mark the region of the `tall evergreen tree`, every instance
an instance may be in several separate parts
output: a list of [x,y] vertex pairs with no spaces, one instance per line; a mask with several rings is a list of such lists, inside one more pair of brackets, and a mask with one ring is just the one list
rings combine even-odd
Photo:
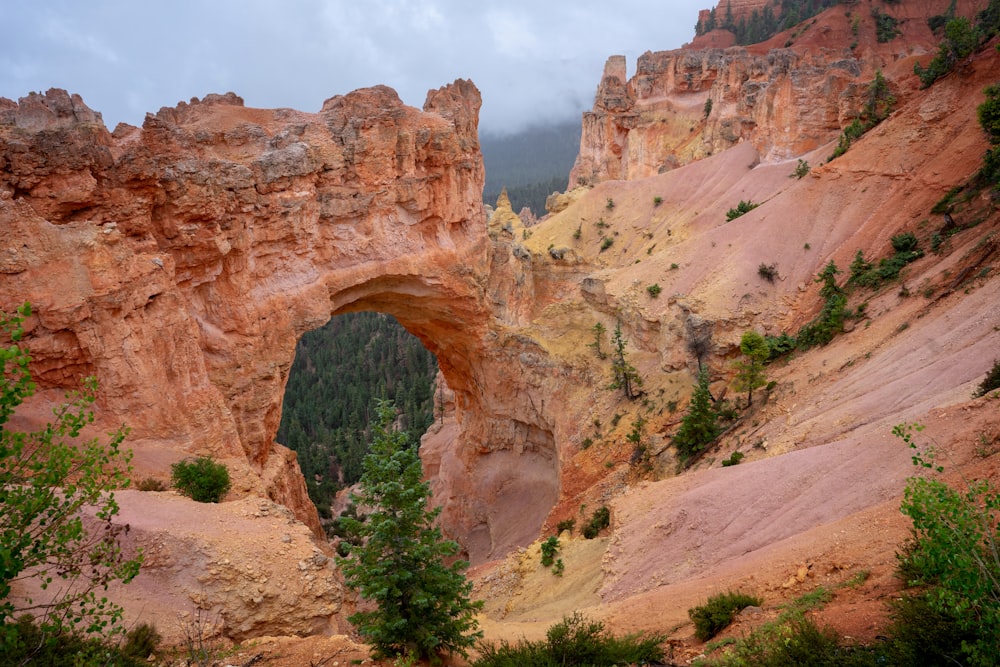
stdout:
[[681,454],[683,458],[689,458],[699,453],[721,433],[721,427],[718,422],[718,416],[713,404],[709,388],[709,381],[707,369],[702,368],[699,373],[697,385],[691,399],[688,412],[684,417],[678,430],[674,435],[673,442]]
[[622,390],[626,398],[633,400],[641,395],[635,389],[642,386],[642,379],[635,367],[628,363],[625,357],[625,342],[619,321],[612,336],[613,352],[612,362],[613,380],[609,388]]
[[764,386],[766,382],[766,376],[764,372],[764,365],[770,355],[770,350],[764,337],[755,331],[745,331],[741,339],[740,349],[746,358],[736,363],[737,374],[735,380],[735,387],[737,391],[748,391],[747,408],[752,404],[752,393],[754,389]]
[[421,463],[415,448],[408,446],[406,434],[390,428],[396,413],[390,402],[378,401],[370,453],[365,458],[360,493],[351,497],[354,503],[371,511],[364,520],[344,517],[345,529],[362,537],[363,543],[350,549],[348,556],[338,560],[348,586],[378,606],[375,610],[359,612],[348,618],[380,657],[401,656],[438,661],[443,654],[458,653],[464,656],[482,634],[477,629],[475,614],[483,604],[469,600],[472,586],[462,572],[469,564],[463,561],[444,564],[459,552],[458,543],[444,539],[435,522],[441,508],[428,509],[429,485],[422,480]]

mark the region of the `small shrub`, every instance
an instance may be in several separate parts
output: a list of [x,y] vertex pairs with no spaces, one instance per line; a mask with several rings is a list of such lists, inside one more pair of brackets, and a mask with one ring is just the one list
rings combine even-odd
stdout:
[[790,176],[792,178],[801,179],[808,174],[810,170],[810,166],[806,160],[799,159],[796,168]]
[[189,459],[176,463],[171,466],[173,485],[183,494],[198,502],[217,503],[223,499],[230,488],[230,480],[228,471],[224,464],[218,463],[207,457],[199,457],[193,460]]
[[554,536],[549,536],[541,545],[541,564],[545,567],[550,567],[554,564],[555,556],[559,549],[560,545],[558,538]]
[[570,518],[559,522],[556,529],[559,534],[568,531],[571,535],[575,527],[575,519]]
[[776,263],[768,265],[761,263],[758,268],[758,275],[763,279],[772,284],[779,277]]
[[151,655],[155,653],[162,639],[160,634],[153,625],[143,623],[136,626],[127,633],[121,651],[124,655],[137,660],[144,661]]
[[606,236],[603,237],[600,249],[601,252],[605,251],[613,245],[614,241],[613,237]]
[[615,205],[613,199],[609,197],[608,199],[607,197],[606,209],[610,210],[614,209]]
[[703,109],[704,118],[707,119],[710,115],[713,108],[713,102],[711,98],[708,98],[705,103]]
[[738,465],[745,456],[742,452],[738,451],[734,451],[729,458],[722,460],[722,467],[728,467]]
[[581,449],[588,449],[593,443],[593,439],[589,437],[586,437],[581,443]]
[[157,492],[166,490],[166,485],[161,480],[151,477],[149,477],[137,483],[136,488],[140,491],[150,491]]
[[761,606],[762,600],[758,597],[738,592],[729,591],[711,596],[704,605],[698,606],[689,610],[688,614],[695,625],[695,635],[701,641],[707,641],[731,624],[736,614],[743,609],[750,606]]
[[654,206],[658,206],[662,204],[662,200],[663,201],[661,196],[655,196],[653,200]]
[[607,528],[610,524],[610,511],[607,506],[603,506],[594,512],[589,521],[583,530],[583,536],[587,539],[593,539],[597,537],[603,529]]
[[657,298],[663,289],[657,284],[647,286],[647,291],[652,298]]
[[582,235],[582,225],[579,225],[576,229],[573,234],[573,237],[576,241],[580,239]]
[[756,208],[760,205],[752,202],[753,201],[747,201],[741,200],[736,207],[732,208],[727,211],[726,218],[727,222],[738,218]]
[[670,270],[675,270],[679,269],[679,265],[676,263],[671,263],[670,268]]
[[985,395],[992,390],[1000,388],[1000,360],[995,360],[993,366],[977,389],[975,396],[980,397]]

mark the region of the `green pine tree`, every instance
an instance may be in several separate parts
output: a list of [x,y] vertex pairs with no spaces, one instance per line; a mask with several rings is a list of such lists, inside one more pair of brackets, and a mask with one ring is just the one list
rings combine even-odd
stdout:
[[698,383],[692,396],[688,411],[682,420],[681,424],[673,439],[673,444],[677,447],[683,459],[689,458],[699,453],[720,434],[721,428],[718,422],[718,416],[714,408],[709,388],[709,380],[707,370],[703,368],[699,373]]
[[421,464],[415,447],[409,446],[406,434],[390,428],[396,413],[391,403],[379,400],[370,453],[364,460],[360,494],[352,496],[353,503],[370,510],[364,521],[348,517],[343,518],[347,531],[356,531],[364,543],[351,548],[347,557],[338,559],[348,586],[378,606],[376,610],[359,612],[348,618],[379,656],[439,660],[444,654],[455,653],[463,655],[481,637],[475,615],[483,603],[470,601],[471,584],[462,572],[468,563],[461,561],[444,564],[459,552],[458,543],[444,539],[435,522],[441,508],[428,509],[429,485],[423,481]]
[[625,342],[619,321],[612,337],[612,343],[614,348],[612,362],[613,380],[609,387],[611,389],[621,389],[627,399],[634,400],[642,394],[635,389],[642,386],[642,379],[635,367],[628,363],[625,357]]
[[764,337],[760,334],[751,330],[744,333],[741,340],[740,349],[747,359],[736,363],[737,374],[734,383],[737,391],[748,391],[747,408],[752,404],[752,390],[766,385],[766,376],[764,372],[764,366],[770,355],[770,350]]

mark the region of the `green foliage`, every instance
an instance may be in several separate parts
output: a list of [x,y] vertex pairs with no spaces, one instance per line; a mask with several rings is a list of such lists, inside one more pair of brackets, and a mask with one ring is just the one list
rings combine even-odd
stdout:
[[55,636],[47,633],[26,614],[20,617],[6,629],[12,636],[18,637],[16,643],[0,645],[0,664],[12,666],[17,665],[30,665],[38,667],[145,667],[150,664],[146,659],[155,652],[161,639],[156,629],[147,624],[140,624],[126,634],[123,641],[119,644],[99,636],[86,636],[68,629]]
[[749,201],[741,200],[736,207],[732,208],[727,211],[726,218],[727,221],[731,221],[742,216],[760,205]]
[[991,186],[996,190],[1000,190],[1000,84],[989,86],[983,91],[987,99],[977,107],[977,115],[980,123],[987,136],[992,148],[988,149],[984,157],[983,165],[976,176],[981,184]]
[[[924,600],[929,607],[968,638],[961,642],[959,659],[962,663],[977,666],[995,665],[996,656],[1000,654],[1000,541],[997,536],[1000,519],[1000,495],[986,480],[969,482],[963,491],[955,490],[933,476],[912,476],[907,482],[900,510],[913,521],[913,536],[910,547],[901,557],[901,569],[910,575],[909,585],[927,586]],[[892,431],[912,449],[917,450],[913,435],[921,429],[919,425],[899,424]],[[941,472],[942,468],[934,463],[932,454],[918,453],[912,455],[913,463],[924,470]]]
[[799,348],[806,349],[818,345],[824,345],[830,342],[834,336],[842,331],[846,312],[847,297],[843,289],[836,284],[836,277],[840,272],[835,263],[831,260],[817,277],[816,282],[824,283],[819,292],[824,299],[824,305],[819,315],[812,321],[801,328],[796,338],[796,343]]
[[879,43],[886,43],[892,40],[902,33],[898,27],[901,21],[886,13],[881,12],[876,8],[872,8],[871,14],[875,22],[876,38]]
[[[18,406],[36,390],[29,369],[30,355],[21,345],[24,319],[31,315],[31,305],[25,304],[14,314],[0,313],[0,335],[10,343],[0,348],[0,506],[4,507],[0,515],[0,656],[9,652],[42,650],[56,646],[71,630],[86,640],[97,637],[102,640],[121,634],[121,608],[95,593],[114,581],[129,582],[138,574],[143,555],[126,558],[119,541],[126,528],[113,522],[119,510],[114,491],[128,486],[131,452],[120,448],[128,430],[123,427],[108,435],[108,442],[81,438],[83,430],[95,420],[92,410],[98,382],[87,377],[81,390],[67,393],[67,402],[54,409],[54,421],[35,432],[17,432],[6,425]],[[51,601],[10,597],[14,583],[34,578],[45,591],[51,586],[58,591]],[[88,528],[83,519],[84,508],[92,508],[99,529]],[[27,611],[36,617],[36,625],[13,622]],[[37,642],[20,633],[29,626],[37,630]]]
[[700,605],[689,610],[688,614],[695,625],[695,636],[701,641],[706,641],[713,637],[730,624],[737,613],[748,606],[759,606],[763,603],[759,597],[738,592],[728,591],[709,597],[705,605]]
[[843,130],[833,154],[828,158],[828,162],[844,154],[854,142],[861,138],[864,134],[887,118],[897,99],[892,95],[890,87],[881,70],[877,70],[876,75],[868,87],[866,101],[859,118],[855,119]]
[[437,365],[435,357],[390,315],[370,311],[336,316],[319,329],[305,333],[297,344],[295,358],[286,385],[277,440],[296,452],[310,498],[323,518],[329,518],[331,501],[337,491],[358,481],[371,438],[371,425],[375,418],[370,408],[376,399],[392,400],[402,413],[401,420],[411,441],[417,441],[434,419],[435,408],[440,402],[433,391]]
[[790,176],[790,178],[795,178],[800,180],[809,173],[810,169],[811,169],[809,163],[803,159],[799,159],[797,163],[796,168]]
[[198,502],[209,503],[218,503],[223,499],[230,489],[230,480],[228,471],[224,464],[216,462],[208,457],[198,457],[194,459],[188,459],[172,464],[171,469],[172,484],[183,494]]
[[614,200],[610,197],[608,197],[607,200],[606,205],[606,209],[610,211],[614,209],[615,205]]
[[701,368],[698,377],[698,382],[692,396],[687,414],[682,418],[681,424],[673,439],[673,443],[677,448],[683,459],[688,459],[702,452],[721,432],[717,413],[712,403],[707,369]]
[[584,526],[583,535],[586,539],[593,539],[597,537],[603,529],[607,528],[610,524],[610,511],[607,506],[603,506],[594,511],[588,523]]
[[371,510],[364,522],[346,518],[347,527],[363,537],[362,545],[351,548],[348,557],[338,559],[347,586],[357,591],[361,598],[376,603],[376,610],[355,613],[349,619],[379,656],[403,656],[436,660],[444,653],[458,653],[464,656],[482,634],[478,631],[475,615],[483,603],[470,601],[472,585],[463,574],[467,562],[453,559],[459,551],[458,543],[444,539],[435,522],[441,508],[427,509],[431,489],[423,477],[417,449],[408,445],[406,433],[390,430],[396,412],[389,402],[379,401],[376,410],[378,420],[373,427],[373,440],[370,453],[365,459],[359,494],[351,496],[353,503]]
[[654,196],[653,202],[655,207],[657,207],[661,205],[663,200],[661,196]]
[[[696,27],[696,34],[701,35],[716,29],[724,29],[732,32],[738,45],[747,45],[759,43],[772,38],[780,32],[798,26],[828,8],[842,2],[842,0],[781,0],[780,4],[776,3],[769,4],[761,9],[754,9],[748,14],[735,21],[730,2],[726,6],[726,10],[720,18],[716,9],[712,9],[706,20],[700,20]],[[805,30],[804,25],[799,30]]]
[[919,249],[917,237],[911,231],[892,236],[891,243],[895,253],[891,256],[881,259],[877,266],[865,259],[862,251],[858,250],[849,270],[848,284],[871,289],[877,289],[887,282],[895,280],[906,265],[922,257],[924,253]]
[[733,451],[729,458],[722,460],[722,467],[729,467],[734,466],[739,464],[745,456],[742,452],[738,451]]
[[1000,388],[1000,360],[995,360],[992,367],[984,379],[978,387],[975,393],[975,397],[980,397],[985,395],[992,390]]
[[571,535],[575,526],[575,519],[571,518],[558,522],[556,529],[557,533],[562,534],[560,533],[568,531]]
[[650,297],[654,298],[658,297],[662,290],[661,286],[658,284],[653,284],[648,286],[647,287],[647,291]]
[[797,343],[796,339],[785,332],[777,336],[764,336],[769,350],[769,355],[768,360],[773,360],[791,352],[797,347]]
[[580,614],[576,613],[548,629],[546,641],[531,642],[523,639],[513,645],[503,639],[497,644],[483,643],[478,647],[481,656],[472,663],[472,667],[546,667],[630,665],[661,664],[665,653],[660,646],[666,639],[664,635],[653,635],[631,634],[620,637],[609,634],[601,622],[590,621]]
[[600,248],[600,253],[608,249],[612,246],[614,242],[614,238],[611,236],[604,236],[601,243]]
[[554,565],[556,555],[560,547],[560,543],[558,538],[554,536],[551,536],[541,543],[541,564],[545,567],[550,567]]
[[606,329],[602,323],[598,322],[590,329],[594,335],[594,341],[587,346],[593,347],[599,359],[605,359],[607,355],[601,350],[602,341],[606,333]]
[[771,351],[763,335],[751,330],[745,332],[741,337],[740,349],[745,358],[735,364],[737,374],[734,381],[734,385],[737,391],[748,391],[747,403],[748,408],[752,403],[752,393],[754,389],[764,386],[767,382],[764,366],[769,357]]
[[643,382],[636,368],[625,359],[625,341],[621,329],[620,321],[618,322],[612,337],[613,350],[612,355],[612,381],[608,388],[614,390],[621,389],[625,397],[632,401],[642,395],[637,389],[642,386]]
[[940,43],[938,52],[925,69],[918,62],[914,66],[914,72],[918,77],[925,88],[930,86],[937,80],[954,69],[958,62],[968,57],[978,48],[983,35],[966,17],[955,17],[946,23],[944,31],[944,40]]
[[706,119],[710,116],[713,108],[713,102],[711,98],[707,98],[703,108],[703,114]]

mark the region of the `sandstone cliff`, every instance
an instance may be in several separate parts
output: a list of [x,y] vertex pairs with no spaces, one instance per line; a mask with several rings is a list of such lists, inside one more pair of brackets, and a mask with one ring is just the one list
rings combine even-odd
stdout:
[[[691,47],[673,51],[647,52],[638,58],[634,75],[627,79],[624,56],[609,57],[599,84],[593,110],[584,114],[580,153],[570,175],[570,184],[592,184],[606,180],[625,180],[648,177],[719,152],[744,141],[751,143],[766,163],[802,155],[831,140],[861,112],[868,84],[881,68],[902,96],[914,90],[913,58],[934,51],[939,40],[927,26],[926,17],[947,10],[948,2],[925,1],[876,8],[898,19],[901,35],[883,44],[876,39],[875,23],[869,3],[831,8],[815,19],[760,44],[747,47],[706,48],[719,40],[699,37]],[[734,12],[749,12],[765,3],[759,0],[732,3]],[[970,17],[982,4],[970,1],[958,3],[959,13]]]

